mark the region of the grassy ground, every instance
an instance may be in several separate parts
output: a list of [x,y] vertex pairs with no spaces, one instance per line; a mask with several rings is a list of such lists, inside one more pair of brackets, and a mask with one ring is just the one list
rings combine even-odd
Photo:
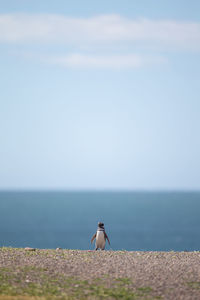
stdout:
[[[124,251],[116,251],[92,252],[73,250],[47,250],[25,251],[24,249],[4,248],[0,248],[0,300],[34,300],[61,299],[65,300],[84,299],[117,299],[132,300],[136,299],[140,300],[167,299],[198,299],[198,294],[200,300],[200,282],[194,279],[191,275],[183,280],[178,281],[178,286],[182,287],[180,294],[176,293],[173,284],[167,284],[165,276],[165,281],[156,284],[154,279],[150,280],[151,276],[146,268],[146,272],[142,273],[142,266],[145,262],[147,258],[145,252],[143,257],[137,254]],[[153,259],[150,263],[154,265],[152,271],[156,274],[154,262],[157,261],[159,253],[152,252]],[[171,259],[173,260],[176,253],[171,252]],[[94,273],[97,267],[103,271]],[[107,265],[113,263],[113,267],[109,269]],[[181,298],[176,298],[176,295],[181,295]],[[134,273],[138,271],[138,276]],[[145,273],[149,275],[145,277]],[[116,266],[117,274],[115,271]]]
[[96,278],[92,280],[82,280],[72,277],[64,276],[63,274],[51,275],[48,274],[46,269],[29,266],[30,267],[12,268],[0,268],[0,280],[1,284],[0,289],[0,299],[16,299],[14,300],[21,299],[27,300],[36,299],[44,300],[43,299],[97,299],[139,299],[160,299],[160,297],[155,297],[151,296],[153,290],[149,287],[144,287],[134,288],[132,281],[128,278],[121,278],[111,279],[106,276],[102,278]]

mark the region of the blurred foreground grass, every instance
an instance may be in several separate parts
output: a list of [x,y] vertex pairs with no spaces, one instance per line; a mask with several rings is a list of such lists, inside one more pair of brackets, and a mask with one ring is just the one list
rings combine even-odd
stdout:
[[[157,297],[155,298],[151,296],[152,289],[149,287],[141,287],[133,290],[131,280],[128,278],[120,278],[109,280],[109,284],[106,278],[96,278],[90,282],[86,280],[81,280],[74,278],[64,276],[60,273],[56,277],[47,275],[45,269],[30,267],[24,267],[17,270],[14,270],[7,268],[0,268],[0,300],[31,300],[64,299],[68,300],[73,299],[124,299],[128,300],[135,299],[160,299]],[[31,270],[31,279],[25,279]],[[37,282],[33,279],[37,277]]]
[[[135,287],[134,284],[130,278],[111,278],[107,275],[103,276],[100,278],[94,278],[87,280],[80,280],[80,278],[67,276],[67,274],[56,272],[51,273],[48,269],[33,265],[20,266],[17,262],[17,256],[20,251],[25,251],[23,249],[6,248],[4,247],[0,249],[4,254],[8,254],[7,259],[11,259],[9,267],[0,267],[0,300],[62,300],[89,299],[87,300],[100,299],[145,300],[160,299],[162,298],[153,296],[153,291],[151,287]],[[41,257],[44,256],[56,255],[56,250],[46,250],[40,253]],[[29,256],[39,255],[38,252],[27,251],[24,255]],[[87,255],[83,252],[83,258],[87,260]]]
[[98,300],[111,299],[132,300],[146,300],[167,299],[174,300],[185,299],[189,300],[200,299],[200,282],[199,278],[200,270],[200,251],[188,252],[176,252],[172,251],[168,252],[129,251],[94,251],[62,249],[30,249],[6,247],[0,247],[0,300]]

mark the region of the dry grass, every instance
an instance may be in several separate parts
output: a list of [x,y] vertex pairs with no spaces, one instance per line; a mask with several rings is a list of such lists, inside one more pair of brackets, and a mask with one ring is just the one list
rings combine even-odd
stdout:
[[100,299],[145,300],[160,299],[174,300],[177,299],[200,299],[200,252],[138,252],[116,251],[100,251],[60,250],[58,251],[50,249],[46,250],[26,251],[24,249],[6,248],[0,248],[0,300],[51,300]]

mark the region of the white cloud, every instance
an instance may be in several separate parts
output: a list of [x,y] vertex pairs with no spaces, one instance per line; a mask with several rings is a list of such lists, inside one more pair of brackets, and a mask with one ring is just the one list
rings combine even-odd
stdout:
[[159,57],[149,57],[138,55],[133,54],[125,55],[93,55],[79,54],[75,53],[77,54],[72,54],[60,57],[50,58],[48,61],[52,63],[61,65],[68,68],[96,68],[103,69],[107,68],[110,69],[121,69],[136,68],[148,65],[155,64],[165,63],[166,59]]
[[[200,51],[200,23],[196,22],[180,22],[172,20],[164,20],[132,19],[124,18],[119,15],[106,15],[96,16],[89,18],[73,18],[61,15],[51,14],[0,14],[0,43],[4,43],[22,45],[49,45],[43,49],[39,47],[40,53],[23,53],[23,56],[36,58],[46,62],[60,65],[69,68],[107,68],[111,69],[132,68],[136,68],[144,66],[164,63],[168,60],[162,54],[162,50],[196,51]],[[69,54],[65,55],[54,54],[60,52],[62,46],[62,54],[64,49]],[[42,54],[46,50],[46,55]],[[51,55],[48,55],[50,49]],[[31,52],[35,51],[31,48]],[[141,54],[135,54],[136,52]]]
[[80,47],[97,44],[104,45],[109,45],[115,43],[131,43],[137,46],[160,47],[166,47],[196,50],[200,50],[200,23],[196,22],[184,22],[168,20],[155,20],[141,19],[135,20],[122,17],[118,15],[105,15],[88,18],[72,18],[60,15],[37,14],[33,15],[29,14],[4,14],[0,16],[0,42],[25,43],[29,42],[34,43],[61,43]]

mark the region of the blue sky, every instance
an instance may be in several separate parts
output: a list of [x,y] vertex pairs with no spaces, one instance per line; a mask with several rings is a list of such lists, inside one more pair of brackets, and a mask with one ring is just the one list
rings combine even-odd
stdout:
[[30,1],[12,0],[1,3],[0,12],[0,94],[0,189],[92,189],[187,190],[200,189],[200,144],[199,140],[200,122],[199,114],[200,110],[200,1],[194,1],[76,1]]

